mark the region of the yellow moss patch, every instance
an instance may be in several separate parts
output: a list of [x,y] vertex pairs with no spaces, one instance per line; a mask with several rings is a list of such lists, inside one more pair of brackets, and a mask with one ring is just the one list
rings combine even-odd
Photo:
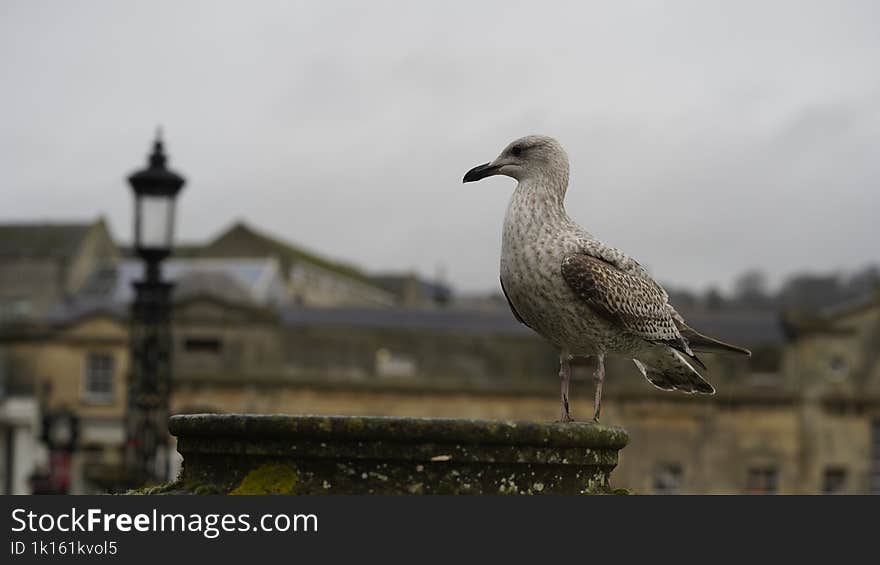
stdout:
[[228,494],[233,495],[289,494],[293,494],[298,480],[298,472],[295,466],[291,464],[266,464],[250,471],[236,488]]

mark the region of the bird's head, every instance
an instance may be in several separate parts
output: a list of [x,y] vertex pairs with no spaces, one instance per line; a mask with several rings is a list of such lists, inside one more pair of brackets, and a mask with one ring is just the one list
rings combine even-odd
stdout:
[[558,141],[550,137],[541,135],[530,135],[511,142],[500,154],[495,160],[473,168],[466,173],[463,179],[464,183],[477,181],[490,176],[503,175],[511,177],[519,181],[542,177],[564,177],[566,184],[568,179],[568,156]]

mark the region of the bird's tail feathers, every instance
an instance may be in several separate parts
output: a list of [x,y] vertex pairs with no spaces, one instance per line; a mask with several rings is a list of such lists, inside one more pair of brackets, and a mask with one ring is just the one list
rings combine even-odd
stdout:
[[668,347],[656,347],[653,351],[640,356],[640,359],[633,359],[636,366],[646,379],[654,386],[663,390],[677,390],[689,393],[715,394],[715,388],[707,381],[700,374],[680,352]]
[[747,356],[751,356],[751,351],[747,349],[727,343],[700,333],[692,328],[684,326],[679,328],[680,333],[687,341],[692,350],[700,352],[710,353],[735,354]]

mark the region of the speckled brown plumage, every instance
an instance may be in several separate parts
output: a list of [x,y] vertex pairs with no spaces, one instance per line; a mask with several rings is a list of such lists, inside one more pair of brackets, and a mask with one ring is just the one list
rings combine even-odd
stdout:
[[561,268],[563,278],[575,293],[592,307],[596,313],[604,317],[622,329],[651,342],[678,342],[684,344],[667,306],[667,299],[657,284],[646,278],[630,275],[602,260],[585,253],[576,253],[563,258]]
[[576,253],[562,258],[562,276],[571,289],[582,299],[590,305],[595,313],[620,328],[651,343],[667,345],[683,353],[700,366],[706,368],[692,351],[677,326],[665,292],[659,284],[647,277],[631,275],[620,270],[603,260],[584,253]]
[[496,174],[511,176],[519,181],[505,215],[500,266],[502,289],[515,317],[560,348],[560,363],[562,419],[569,420],[568,399],[569,360],[573,356],[591,356],[597,359],[596,379],[597,391],[594,418],[599,419],[605,355],[620,355],[633,359],[644,376],[659,389],[712,394],[714,389],[692,365],[705,367],[695,355],[690,340],[707,350],[744,353],[748,351],[712,339],[691,329],[669,303],[667,293],[640,264],[620,251],[601,242],[574,222],[566,213],[563,202],[568,185],[569,171],[568,157],[557,141],[543,136],[529,136],[512,142],[493,162],[473,168],[464,178],[468,182]]

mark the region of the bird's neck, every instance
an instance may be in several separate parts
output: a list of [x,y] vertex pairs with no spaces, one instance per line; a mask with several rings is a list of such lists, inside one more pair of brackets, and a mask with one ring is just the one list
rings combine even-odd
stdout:
[[557,222],[568,221],[568,217],[564,207],[564,199],[568,183],[568,173],[567,168],[563,174],[554,174],[524,179],[519,182],[511,199],[508,209],[508,217],[512,219],[516,218],[532,220],[533,224],[540,225],[546,222]]

